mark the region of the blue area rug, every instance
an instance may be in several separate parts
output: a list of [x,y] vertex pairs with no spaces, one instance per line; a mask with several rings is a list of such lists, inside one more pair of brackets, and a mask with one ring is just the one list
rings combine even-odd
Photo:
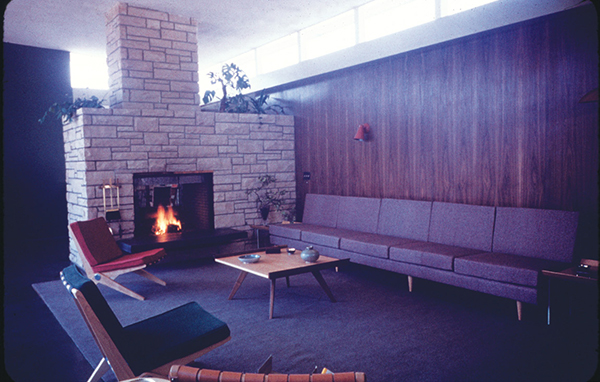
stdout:
[[[589,340],[572,342],[572,332],[558,327],[546,327],[541,319],[516,321],[515,302],[417,279],[414,293],[407,292],[406,277],[352,264],[337,272],[330,270],[322,272],[338,302],[332,303],[311,274],[292,276],[290,289],[282,278],[277,282],[274,319],[268,320],[269,281],[252,275],[248,276],[232,301],[227,299],[239,271],[213,262],[165,264],[151,267],[150,272],[167,282],[166,288],[135,275],[120,275],[118,281],[146,297],[146,301],[138,301],[103,286],[99,288],[124,326],[195,300],[205,309],[228,324],[231,330],[232,340],[195,361],[194,366],[253,373],[270,354],[274,355],[273,370],[284,373],[311,373],[315,367],[341,371],[363,371],[370,381],[585,381],[593,374],[597,360],[595,349],[597,334]],[[93,367],[101,360],[101,354],[70,296],[61,281],[33,284],[34,288]],[[107,373],[104,381],[115,381],[114,374]]]

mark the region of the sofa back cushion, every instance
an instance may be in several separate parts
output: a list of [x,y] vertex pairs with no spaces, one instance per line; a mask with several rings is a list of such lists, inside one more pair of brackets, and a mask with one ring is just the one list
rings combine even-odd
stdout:
[[306,194],[303,217],[303,223],[318,225],[335,228],[337,224],[337,220],[340,196],[317,194]]
[[337,228],[345,229],[370,233],[376,233],[380,208],[381,199],[376,198],[356,197],[342,196],[339,200],[339,206],[337,224]]
[[492,248],[492,241],[494,225],[495,207],[462,204],[441,202],[433,202],[432,208],[431,221],[429,236],[429,241],[443,244],[476,249],[489,252]]
[[493,251],[564,262],[572,262],[578,221],[578,212],[506,207],[497,207],[493,244]]
[[432,202],[428,201],[403,200],[397,199],[382,199],[381,203],[377,233],[379,234],[423,241],[427,241],[429,230],[432,205]]

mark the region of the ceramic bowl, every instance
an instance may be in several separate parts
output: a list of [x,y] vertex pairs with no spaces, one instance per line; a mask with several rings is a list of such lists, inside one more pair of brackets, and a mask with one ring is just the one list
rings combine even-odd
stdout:
[[261,257],[260,255],[255,254],[251,254],[249,255],[245,255],[239,256],[239,260],[243,263],[247,264],[251,263],[255,263],[258,262]]
[[294,248],[288,248],[287,250],[288,254],[292,255],[295,254],[296,249]]

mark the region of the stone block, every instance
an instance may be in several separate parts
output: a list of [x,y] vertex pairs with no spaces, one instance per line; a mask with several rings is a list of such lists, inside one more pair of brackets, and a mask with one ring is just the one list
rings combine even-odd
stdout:
[[196,23],[195,22],[192,18],[173,14],[169,14],[169,21],[178,24],[189,25],[193,25]]
[[264,141],[264,150],[267,151],[277,151],[290,150],[294,150],[294,142],[292,141],[270,140],[266,140],[268,141]]
[[158,62],[165,62],[166,60],[166,55],[164,52],[158,51],[144,51],[143,54],[143,60],[145,61]]
[[180,164],[176,163],[174,164],[168,163],[167,166],[167,171],[172,171],[174,172],[179,171],[183,172],[188,171],[196,171],[196,169],[195,164]]
[[193,158],[212,157],[216,157],[218,153],[217,151],[217,147],[213,146],[180,146],[178,150],[180,158]]
[[160,48],[167,49],[172,48],[172,41],[168,40],[158,39],[150,39],[149,42],[149,47],[156,48]]
[[231,158],[197,158],[197,166],[200,171],[206,170],[207,171],[230,171],[232,168]]
[[160,118],[158,122],[162,125],[194,125],[197,123],[196,122],[195,118]]
[[231,113],[215,113],[216,121],[219,122],[239,122],[239,117],[245,114]]
[[148,161],[146,160],[134,160],[130,161],[127,161],[127,169],[142,172],[147,172],[148,170]]
[[130,101],[135,102],[161,102],[161,91],[141,90],[130,90]]
[[116,152],[118,153],[113,152],[112,155],[113,160],[144,160],[148,159],[148,153],[146,152]]
[[160,38],[164,40],[170,40],[179,42],[183,42],[187,41],[187,33],[184,31],[172,30],[166,29],[162,29],[161,31]]
[[238,152],[243,154],[248,153],[262,153],[264,150],[263,143],[262,141],[246,140],[239,140],[238,143]]
[[193,82],[185,81],[187,82],[175,81],[171,81],[170,86],[170,90],[176,92],[182,91],[185,92],[191,92],[195,93],[199,92],[199,86],[197,82]]
[[92,123],[95,125],[103,125],[128,126],[133,125],[133,117],[127,116],[119,116],[105,115],[107,116],[99,115],[93,115],[92,118]]
[[115,126],[100,126],[84,125],[83,129],[85,138],[117,138],[117,130]]
[[162,79],[180,81],[192,81],[192,76],[190,71],[178,71],[166,69],[154,69],[154,78],[158,79]]
[[165,145],[169,143],[168,133],[158,133],[148,132],[144,134],[144,143],[147,145]]
[[250,132],[249,125],[245,124],[233,123],[229,123],[217,122],[215,126],[215,134],[237,135],[249,137]]
[[142,17],[144,18],[155,19],[163,21],[169,21],[169,13],[143,8],[131,6],[128,6],[127,13],[132,16]]
[[200,141],[201,145],[228,145],[228,137],[223,135],[202,135]]
[[144,25],[148,28],[155,29],[160,29],[162,21],[154,19],[145,19],[146,23],[146,25]]
[[110,160],[111,158],[111,149],[109,148],[89,148],[84,151],[85,160]]
[[295,161],[291,160],[277,160],[273,161],[269,161],[267,164],[268,172],[271,173],[275,173],[294,172],[295,170]]
[[197,45],[198,44],[194,43],[187,42],[187,33],[185,39],[182,43],[182,41],[173,41],[172,49],[176,50],[187,51],[194,51],[197,49]]
[[135,131],[146,132],[157,132],[159,128],[159,118],[143,117],[136,117],[134,120]]

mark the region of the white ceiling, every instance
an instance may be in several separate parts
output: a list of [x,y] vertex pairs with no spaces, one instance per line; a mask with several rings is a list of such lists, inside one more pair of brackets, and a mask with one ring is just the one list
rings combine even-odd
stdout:
[[[198,23],[199,67],[203,68],[228,59],[293,32],[304,28],[368,2],[371,0],[131,0],[126,2],[131,5],[168,12],[172,14],[193,17]],[[6,8],[4,24],[4,41],[16,44],[63,50],[79,53],[106,54],[105,13],[118,2],[114,0],[12,0]]]
[[[193,17],[198,23],[199,70],[205,69],[262,45],[366,3],[371,0],[131,0],[126,2],[131,5],[168,12],[172,14]],[[490,4],[468,11],[376,40],[271,73],[259,76],[252,80],[254,89],[264,88],[350,66],[463,36],[560,11],[589,2],[580,0],[499,0]],[[69,51],[74,53],[106,55],[105,13],[116,4],[117,0],[12,0],[7,6],[4,16],[4,41],[16,44]]]

